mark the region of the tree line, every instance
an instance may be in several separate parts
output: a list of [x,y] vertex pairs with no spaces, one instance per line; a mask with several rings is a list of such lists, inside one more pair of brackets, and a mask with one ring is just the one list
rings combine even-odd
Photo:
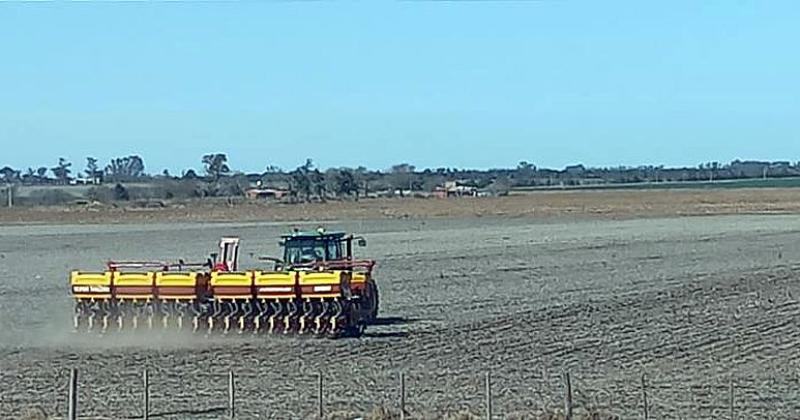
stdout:
[[6,166],[0,169],[0,182],[25,185],[65,185],[79,181],[89,184],[115,184],[114,199],[131,196],[121,184],[150,183],[168,183],[176,191],[160,194],[166,198],[177,195],[198,197],[242,195],[246,189],[254,187],[269,188],[285,191],[291,200],[305,201],[338,197],[357,198],[379,192],[401,195],[429,192],[449,181],[458,181],[463,185],[501,195],[513,188],[659,182],[710,181],[769,177],[773,178],[800,176],[800,162],[734,161],[729,163],[709,162],[693,167],[668,168],[663,166],[611,167],[597,168],[573,165],[560,169],[540,168],[526,161],[519,162],[516,167],[481,170],[439,167],[420,169],[409,163],[401,163],[384,170],[370,170],[363,166],[355,168],[344,167],[321,169],[309,158],[294,169],[287,170],[271,165],[257,173],[243,173],[232,168],[225,153],[209,153],[201,157],[202,172],[198,174],[194,169],[187,169],[179,175],[172,175],[166,170],[158,174],[147,173],[144,160],[137,155],[112,158],[103,166],[95,157],[87,157],[83,169],[77,169],[66,158],[59,158],[54,165],[19,170]]
[[73,164],[61,156],[53,167],[41,166],[35,168],[31,167],[24,171],[7,166],[0,168],[0,179],[7,183],[20,183],[29,185],[44,184],[67,184],[76,179],[96,180],[101,181],[106,178],[112,181],[129,180],[148,176],[145,172],[144,160],[136,155],[111,159],[106,166],[101,168],[96,158],[87,156],[85,170],[73,172]]

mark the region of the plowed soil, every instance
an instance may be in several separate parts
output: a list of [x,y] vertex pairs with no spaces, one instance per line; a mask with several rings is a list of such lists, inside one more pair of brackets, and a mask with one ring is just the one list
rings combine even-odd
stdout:
[[228,370],[236,374],[237,413],[240,418],[307,418],[316,414],[316,373],[323,373],[326,412],[367,412],[377,406],[398,408],[399,372],[406,372],[408,410],[413,417],[468,410],[479,414],[483,410],[484,374],[490,371],[496,418],[562,406],[563,372],[570,372],[578,413],[595,407],[628,418],[641,417],[643,373],[651,418],[729,419],[732,399],[736,418],[796,418],[800,412],[800,325],[800,217],[793,215],[741,215],[610,220],[543,220],[486,216],[479,218],[419,218],[331,223],[328,227],[364,233],[370,244],[358,253],[377,258],[382,317],[363,338],[337,340],[241,335],[214,337],[153,333],[99,336],[70,333],[71,315],[66,276],[72,268],[100,268],[106,259],[204,258],[223,234],[243,237],[243,266],[256,265],[251,255],[277,254],[277,235],[290,227],[280,223],[166,223],[107,225],[24,225],[0,227],[0,418],[17,417],[31,408],[62,417],[66,411],[67,370],[76,366],[80,373],[80,414],[86,417],[121,418],[141,416],[141,371],[150,368],[153,418],[219,418],[226,415]]

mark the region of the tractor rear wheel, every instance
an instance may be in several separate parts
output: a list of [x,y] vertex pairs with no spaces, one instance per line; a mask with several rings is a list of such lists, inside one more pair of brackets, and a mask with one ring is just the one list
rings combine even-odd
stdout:
[[374,323],[377,319],[379,310],[379,293],[376,282],[371,279],[366,282],[366,291],[365,295],[366,301],[365,307],[366,317],[366,322],[370,323]]

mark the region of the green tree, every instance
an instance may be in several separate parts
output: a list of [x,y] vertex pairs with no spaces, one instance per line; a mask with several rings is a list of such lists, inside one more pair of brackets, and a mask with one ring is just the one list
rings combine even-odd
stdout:
[[183,172],[181,178],[187,180],[195,180],[199,177],[198,176],[195,170],[191,168]]
[[336,191],[337,195],[351,195],[355,194],[357,198],[359,190],[354,171],[348,168],[342,168],[336,172],[335,179]]
[[58,181],[62,183],[67,183],[70,179],[70,175],[71,171],[69,168],[73,165],[64,158],[59,158],[57,166],[50,169]]
[[111,178],[120,179],[136,178],[143,176],[145,167],[142,158],[137,155],[133,155],[125,157],[120,157],[112,159],[105,169],[106,174]]
[[230,169],[227,163],[227,158],[226,154],[218,153],[204,155],[202,158],[202,164],[203,164],[207,175],[217,182],[224,175],[230,173]]
[[20,176],[20,171],[7,166],[0,169],[0,175],[4,182],[11,183],[19,180]]
[[290,177],[289,181],[290,187],[290,195],[295,198],[299,196],[303,197],[305,201],[309,202],[314,194],[324,201],[327,189],[326,186],[326,178],[318,169],[314,167],[313,160],[309,158],[306,160],[305,164],[300,166],[290,173]]
[[93,180],[94,179],[102,177],[103,173],[99,168],[97,164],[98,160],[92,157],[87,157],[87,162],[85,171],[86,177]]
[[514,179],[517,185],[523,186],[534,185],[536,184],[535,177],[536,166],[526,161],[520,161],[514,173]]
[[396,190],[400,191],[400,195],[403,196],[403,191],[407,189],[411,192],[414,188],[415,166],[407,163],[402,163],[391,166],[389,180],[390,185]]
[[35,170],[31,167],[29,167],[26,172],[22,177],[23,182],[32,183],[36,181],[36,174]]

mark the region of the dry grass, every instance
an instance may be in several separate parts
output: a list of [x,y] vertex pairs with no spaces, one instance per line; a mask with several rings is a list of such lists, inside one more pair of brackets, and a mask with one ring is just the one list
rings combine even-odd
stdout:
[[244,201],[227,203],[204,200],[185,203],[166,203],[164,208],[145,208],[102,206],[86,206],[15,208],[0,208],[0,223],[24,223],[35,222],[58,223],[100,223],[178,221],[299,221],[381,219],[385,218],[474,217],[524,217],[547,218],[557,217],[598,218],[620,218],[732,214],[773,213],[800,213],[800,188],[769,189],[741,189],[586,191],[544,191],[504,197],[447,199],[377,199],[289,205],[285,204]]

